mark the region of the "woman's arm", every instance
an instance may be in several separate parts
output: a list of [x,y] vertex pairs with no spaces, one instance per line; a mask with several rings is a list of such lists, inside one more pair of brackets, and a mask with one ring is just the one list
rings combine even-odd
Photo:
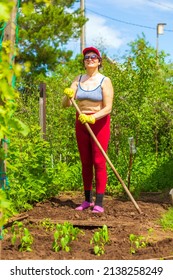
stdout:
[[[65,95],[62,100],[62,104],[63,108],[69,107],[73,104],[72,103],[69,98]],[[73,89],[75,94],[74,94],[73,98],[75,98],[75,96],[78,84],[79,76],[77,76],[72,83],[70,87],[71,88]]]
[[96,121],[97,120],[111,113],[112,109],[113,99],[114,94],[114,90],[110,78],[106,77],[102,85],[103,95],[103,108],[98,112],[92,115],[95,117]]

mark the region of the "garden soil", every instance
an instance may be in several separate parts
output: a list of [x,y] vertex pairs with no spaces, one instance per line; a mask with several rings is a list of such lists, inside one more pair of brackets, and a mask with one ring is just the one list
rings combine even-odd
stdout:
[[[168,194],[158,193],[148,193],[142,194],[140,198],[136,200],[138,207],[142,211],[141,215],[129,198],[117,198],[109,196],[105,196],[104,203],[105,212],[101,214],[92,213],[92,209],[87,209],[84,211],[76,211],[74,207],[78,206],[83,199],[82,193],[78,192],[69,192],[67,193],[62,193],[55,197],[41,203],[37,203],[33,209],[19,215],[8,221],[8,223],[5,227],[8,231],[1,242],[1,259],[4,260],[114,260],[173,259],[173,231],[163,230],[159,222],[162,216],[172,205]],[[42,227],[47,220],[47,225],[68,222],[74,226],[80,228],[83,233],[78,235],[78,239],[71,242],[70,247],[70,252],[61,251],[55,253],[52,248],[52,244],[54,239],[54,229]],[[29,230],[33,237],[32,252],[19,252],[19,239],[14,246],[11,242],[11,225],[14,220],[22,222],[25,227]],[[110,242],[105,245],[105,253],[99,256],[95,255],[90,241],[96,231],[99,231],[103,225],[107,225]],[[142,236],[144,243],[144,248],[138,248],[130,242],[129,236],[133,234],[137,237]],[[133,248],[133,254],[131,251]]]

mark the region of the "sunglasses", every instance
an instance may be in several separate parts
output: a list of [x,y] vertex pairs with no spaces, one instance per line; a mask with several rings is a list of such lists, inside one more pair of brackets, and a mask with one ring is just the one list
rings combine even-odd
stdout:
[[84,56],[84,60],[89,60],[89,59],[93,60],[98,59],[98,56],[95,54],[91,55],[86,55]]

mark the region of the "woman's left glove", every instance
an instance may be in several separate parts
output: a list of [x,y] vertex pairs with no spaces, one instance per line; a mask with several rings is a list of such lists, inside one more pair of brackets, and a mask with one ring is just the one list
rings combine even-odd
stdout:
[[74,95],[74,90],[71,88],[65,88],[64,93],[68,98],[72,98]]
[[96,120],[94,116],[92,115],[80,114],[78,118],[81,123],[83,124],[87,123],[94,124]]

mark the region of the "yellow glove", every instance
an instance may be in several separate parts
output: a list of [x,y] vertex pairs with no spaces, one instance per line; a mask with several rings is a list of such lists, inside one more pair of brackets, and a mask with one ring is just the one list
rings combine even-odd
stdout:
[[70,88],[65,88],[64,93],[68,98],[72,98],[74,95],[74,89]]
[[94,116],[92,115],[80,114],[78,118],[82,124],[88,123],[93,124],[94,124],[96,120]]

